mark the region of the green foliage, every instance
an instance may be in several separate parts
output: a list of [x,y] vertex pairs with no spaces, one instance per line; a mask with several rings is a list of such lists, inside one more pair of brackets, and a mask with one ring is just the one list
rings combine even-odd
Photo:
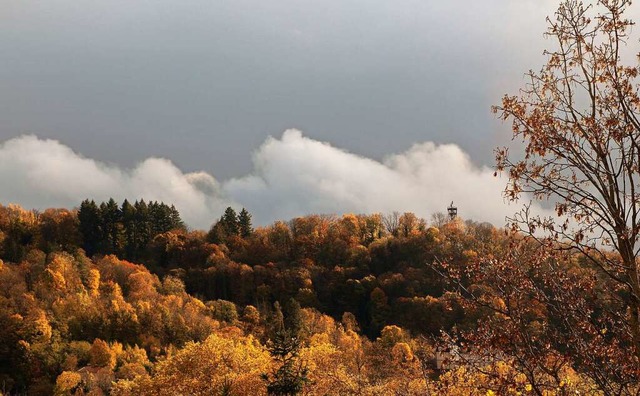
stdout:
[[299,356],[301,345],[300,339],[292,335],[290,331],[286,330],[280,330],[275,333],[273,338],[267,342],[267,348],[272,357],[277,361],[278,368],[270,373],[265,373],[261,376],[267,385],[267,391],[269,395],[282,396],[291,396],[301,394],[305,385],[308,381],[308,368],[300,361]]
[[248,238],[253,233],[253,229],[251,219],[251,215],[244,207],[238,215],[238,221],[239,235],[244,238]]
[[289,332],[292,336],[296,337],[300,337],[302,331],[304,327],[303,319],[301,313],[301,308],[299,302],[293,298],[290,298],[287,302],[285,306],[284,325],[284,329]]
[[234,237],[246,238],[250,237],[253,232],[253,229],[251,221],[251,215],[244,207],[238,215],[232,207],[227,207],[224,213],[221,217],[211,228],[207,235],[207,240],[210,242],[219,244],[229,242]]
[[122,228],[122,213],[120,210],[118,205],[112,197],[109,201],[101,203],[100,208],[101,227],[103,235],[102,236],[102,241],[101,252],[107,254],[117,254],[121,252],[123,235]]
[[232,324],[236,323],[238,319],[238,314],[237,309],[235,304],[229,301],[221,300],[215,300],[217,301],[212,301],[208,304],[213,308],[213,315],[215,319]]
[[240,230],[239,227],[238,218],[236,213],[234,209],[230,207],[227,207],[220,221],[222,224],[225,231],[227,235],[238,235]]
[[98,251],[102,243],[102,237],[103,239],[101,212],[95,201],[84,200],[81,204],[78,212],[79,230],[83,240],[83,248],[88,256],[91,256]]
[[178,212],[173,205],[169,206],[163,203],[153,202],[146,204],[143,200],[137,201],[132,205],[125,199],[120,208],[112,197],[108,202],[102,202],[99,206],[93,201],[86,200],[81,203],[78,213],[79,230],[83,240],[83,246],[86,252],[90,256],[97,253],[104,254],[116,254],[131,260],[142,258],[149,243],[157,235],[174,230],[184,230],[185,227]]

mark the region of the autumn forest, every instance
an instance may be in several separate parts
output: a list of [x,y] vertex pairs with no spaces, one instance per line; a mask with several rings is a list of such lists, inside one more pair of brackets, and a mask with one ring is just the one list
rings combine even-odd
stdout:
[[[590,392],[597,384],[584,372],[603,358],[566,342],[572,335],[564,320],[574,320],[557,299],[576,298],[581,310],[619,309],[613,303],[597,297],[610,290],[605,280],[592,279],[595,271],[579,257],[538,258],[535,245],[491,226],[437,215],[429,224],[411,213],[383,215],[308,216],[253,229],[249,212],[228,209],[208,232],[186,230],[176,210],[162,203],[109,202],[83,201],[78,210],[52,209],[34,213],[15,206],[0,207],[0,228],[2,240],[0,342],[2,383],[7,394],[113,394],[117,395],[250,394],[484,394],[491,389],[502,394],[531,391],[534,385],[542,389]],[[603,312],[579,325],[595,331],[580,342],[601,342],[626,354],[612,319]],[[572,279],[589,279],[588,284],[558,283],[557,271]],[[579,352],[593,361],[581,361],[579,367],[565,356]],[[498,270],[519,263],[528,263],[503,275]],[[455,349],[467,343],[474,348],[458,356]],[[486,356],[507,341],[496,360]],[[483,359],[483,369],[476,368],[477,359]]]
[[[453,211],[422,218],[413,212],[310,214],[255,226],[250,206],[232,205],[211,219],[208,230],[192,229],[173,203],[132,197],[121,201],[82,196],[75,207],[36,210],[5,202],[0,205],[0,395],[416,395],[640,395],[640,100],[639,67],[623,63],[636,49],[628,0],[602,0],[589,4],[566,0],[548,20],[546,36],[554,43],[544,52],[547,62],[539,71],[530,71],[517,95],[505,95],[492,112],[509,126],[516,147],[496,149],[495,176],[504,182],[504,199],[516,212],[501,225],[475,221]],[[189,174],[202,183],[204,174]]]

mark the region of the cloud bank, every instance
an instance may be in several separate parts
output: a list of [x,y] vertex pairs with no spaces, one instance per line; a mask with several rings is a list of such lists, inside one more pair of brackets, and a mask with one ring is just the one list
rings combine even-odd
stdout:
[[493,177],[493,169],[474,165],[467,154],[454,144],[438,145],[430,142],[415,144],[405,152],[388,156],[381,162],[353,154],[328,144],[305,137],[297,130],[286,130],[280,138],[269,137],[253,154],[253,171],[248,175],[219,182],[206,172],[185,173],[167,159],[149,158],[128,169],[86,158],[56,140],[46,140],[30,135],[10,139],[0,145],[0,204],[17,203],[28,208],[75,207],[85,198],[104,200],[112,197],[118,200],[130,199],[158,200],[174,204],[191,227],[207,229],[227,206],[246,207],[253,215],[255,224],[264,225],[276,220],[314,213],[383,213],[411,211],[427,219],[435,212],[444,212],[451,201],[455,202],[462,218],[489,222],[502,227],[506,217],[516,211],[517,207],[506,205],[502,197],[505,180]]

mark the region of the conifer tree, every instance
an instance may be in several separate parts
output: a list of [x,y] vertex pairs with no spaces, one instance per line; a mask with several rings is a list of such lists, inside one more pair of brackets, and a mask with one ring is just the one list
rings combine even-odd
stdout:
[[301,308],[300,304],[294,298],[290,298],[285,306],[284,325],[285,329],[291,336],[299,338],[304,325],[304,321],[302,317]]
[[207,234],[206,239],[208,242],[218,244],[224,243],[226,237],[226,233],[220,219],[212,226]]
[[136,216],[135,207],[132,205],[125,199],[123,203],[121,208],[122,218],[122,223],[124,235],[124,254],[126,259],[131,260],[135,258],[136,243],[135,239],[136,233],[136,223],[135,225]]
[[83,242],[83,248],[88,256],[91,256],[97,252],[102,239],[101,215],[100,210],[95,202],[96,201],[86,199],[81,204],[78,212],[79,228]]
[[[262,378],[267,384],[267,391],[269,395],[282,396],[291,396],[301,394],[306,383],[309,382],[308,373],[308,369],[299,358],[299,352],[302,345],[301,340],[298,335],[293,332],[293,328],[301,328],[301,317],[291,319],[284,317],[279,303],[276,302],[267,327],[270,333],[270,337],[267,343],[267,349],[279,366],[270,373],[266,373],[262,374]],[[295,315],[299,315],[300,306],[295,304],[288,303],[288,310]],[[292,328],[287,328],[288,323]]]
[[150,220],[151,230],[151,237],[168,231],[170,227],[165,220],[165,217],[163,216],[161,204],[156,201],[151,201],[148,205],[149,216]]
[[110,198],[108,202],[100,204],[100,209],[102,221],[103,231],[104,252],[117,254],[121,252],[123,232],[122,231],[122,213],[118,205],[113,198]]
[[148,206],[142,198],[140,201],[136,201],[134,205],[135,212],[134,225],[134,241],[135,251],[138,252],[146,247],[151,238],[152,229]]
[[251,215],[244,207],[238,215],[238,220],[239,232],[241,237],[246,238],[250,236],[253,232],[252,224],[251,219]]
[[239,219],[234,209],[228,206],[224,213],[221,217],[211,228],[207,235],[207,240],[212,243],[220,244],[225,243],[227,238],[230,236],[235,236],[240,235],[240,226]]
[[233,235],[238,235],[240,230],[239,227],[239,223],[237,215],[234,209],[228,206],[221,219],[223,225],[228,236]]
[[186,228],[184,223],[180,216],[179,211],[174,207],[176,206],[172,205],[169,208],[168,212],[169,222],[171,226],[171,229],[180,229],[184,230]]

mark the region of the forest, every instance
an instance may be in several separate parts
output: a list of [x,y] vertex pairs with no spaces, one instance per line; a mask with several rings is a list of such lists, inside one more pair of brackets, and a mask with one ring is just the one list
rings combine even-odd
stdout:
[[0,387],[1,395],[313,395],[640,395],[640,108],[639,67],[621,63],[634,23],[624,15],[631,3],[626,0],[601,0],[594,5],[566,0],[549,21],[548,35],[558,46],[546,52],[547,64],[539,71],[526,73],[527,83],[516,95],[506,95],[493,111],[502,120],[511,122],[513,139],[522,142],[523,151],[513,155],[508,148],[496,149],[496,175],[506,175],[505,199],[521,208],[501,227],[436,213],[426,220],[407,212],[301,216],[254,228],[249,209],[228,207],[208,230],[189,229],[172,203],[110,200],[99,203],[89,197],[73,209],[30,210],[11,204],[0,206]]
[[[0,206],[0,299],[0,381],[4,394],[112,395],[259,394],[291,395],[558,394],[598,394],[604,385],[633,391],[637,380],[627,329],[613,313],[623,311],[624,292],[597,274],[593,266],[576,252],[555,255],[542,253],[536,243],[519,233],[441,215],[427,222],[411,213],[380,215],[306,216],[253,229],[250,212],[228,208],[208,232],[186,229],[176,210],[163,203],[117,203],[112,200],[99,204],[86,200],[76,209],[26,210],[14,205]],[[150,218],[167,228],[151,226]]]

